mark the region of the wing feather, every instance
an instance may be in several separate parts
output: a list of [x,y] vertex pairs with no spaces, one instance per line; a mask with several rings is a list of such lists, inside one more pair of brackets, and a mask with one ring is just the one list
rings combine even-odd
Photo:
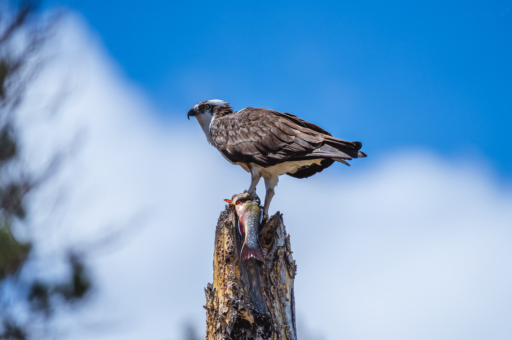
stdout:
[[284,142],[289,143],[293,142],[295,135],[290,135],[286,133],[278,127],[277,126],[273,126],[275,127],[271,128],[271,133],[275,135],[277,138]]
[[254,163],[264,167],[275,165],[285,161],[293,161],[322,158],[343,159],[349,160],[354,158],[367,156],[359,151],[361,144],[357,142],[349,142],[335,138],[329,133],[316,125],[305,121],[289,113],[282,113],[265,109],[247,108],[238,112],[216,118],[212,123],[210,129],[212,142],[223,155],[230,161],[234,163]]

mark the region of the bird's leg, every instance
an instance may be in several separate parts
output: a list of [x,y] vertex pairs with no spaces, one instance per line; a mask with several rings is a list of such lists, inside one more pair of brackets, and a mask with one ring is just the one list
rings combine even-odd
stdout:
[[270,203],[274,195],[275,194],[274,189],[267,189],[265,199],[264,205],[264,209],[263,220],[266,220],[268,217],[268,212]]
[[274,189],[278,182],[278,176],[267,178],[263,179],[265,180],[266,193],[264,205],[264,213],[263,218],[264,220],[268,218],[268,212],[270,204],[271,201],[274,195],[275,194]]
[[261,177],[261,172],[257,169],[253,167],[250,168],[251,172],[251,184],[249,188],[248,192],[250,195],[254,195],[256,190],[256,187]]

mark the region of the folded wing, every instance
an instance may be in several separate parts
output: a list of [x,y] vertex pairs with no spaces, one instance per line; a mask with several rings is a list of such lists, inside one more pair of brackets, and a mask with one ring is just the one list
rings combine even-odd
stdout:
[[224,156],[234,163],[253,163],[265,167],[272,166],[283,162],[319,159],[325,159],[322,164],[302,175],[295,173],[290,175],[301,178],[307,177],[328,167],[336,160],[349,164],[343,160],[366,157],[365,153],[359,151],[363,145],[359,142],[351,142],[335,138],[331,134],[314,124],[305,121],[291,114],[258,108],[247,108],[241,111],[215,119],[212,123],[210,130],[214,144]]

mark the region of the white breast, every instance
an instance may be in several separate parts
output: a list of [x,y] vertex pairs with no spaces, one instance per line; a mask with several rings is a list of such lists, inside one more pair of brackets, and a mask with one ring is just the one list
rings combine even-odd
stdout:
[[313,159],[315,160],[294,161],[290,161],[279,164],[265,168],[257,165],[251,165],[257,168],[261,173],[264,178],[274,177],[277,176],[289,173],[294,173],[300,168],[304,166],[308,166],[314,164],[320,165],[321,159]]
[[210,127],[214,117],[213,114],[209,113],[202,113],[204,114],[199,114],[195,116],[203,131],[207,140],[210,144],[212,144],[212,140],[210,132]]

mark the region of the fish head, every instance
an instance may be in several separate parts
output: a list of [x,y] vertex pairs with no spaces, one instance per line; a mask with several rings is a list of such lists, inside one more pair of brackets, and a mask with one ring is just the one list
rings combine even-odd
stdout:
[[253,201],[249,200],[237,200],[233,201],[228,199],[225,199],[226,202],[234,206],[238,216],[241,218],[242,217],[249,211],[252,205],[252,204],[256,204]]
[[247,219],[251,219],[251,220],[255,218],[261,223],[262,211],[258,203],[252,200],[236,200],[232,201],[228,199],[225,199],[226,202],[235,207],[236,213],[238,217],[240,226],[240,233],[243,234],[245,229],[245,223]]

